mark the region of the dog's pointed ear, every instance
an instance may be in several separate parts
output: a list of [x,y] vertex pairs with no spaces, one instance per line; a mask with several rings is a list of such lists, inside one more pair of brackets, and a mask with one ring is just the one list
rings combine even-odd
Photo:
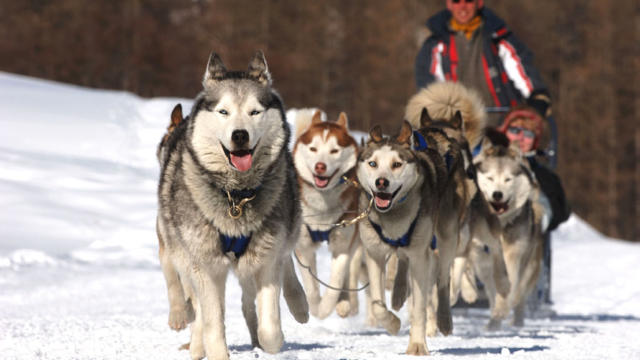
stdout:
[[377,125],[370,130],[369,137],[370,141],[376,142],[377,143],[382,141],[383,139],[381,126]]
[[341,112],[339,115],[338,119],[336,122],[338,125],[348,130],[348,120],[347,116],[345,112]]
[[227,71],[226,67],[217,53],[213,52],[210,55],[205,73],[203,77],[203,86],[207,87],[208,83],[212,81],[218,81],[223,78]]
[[262,51],[258,51],[250,62],[248,69],[248,75],[257,81],[264,86],[271,86],[272,82],[271,75],[268,69],[266,60]]
[[182,109],[181,104],[177,104],[172,111],[171,116],[171,123],[170,127],[174,127],[178,125],[183,119]]
[[427,108],[425,106],[422,110],[420,118],[420,126],[423,127],[428,127],[432,122],[433,121],[428,112]]
[[413,131],[411,124],[408,121],[404,120],[401,128],[400,133],[396,138],[396,141],[401,144],[407,144],[411,146]]
[[322,121],[322,114],[321,110],[316,110],[313,115],[312,118],[311,124],[315,124],[323,122]]
[[458,130],[462,129],[463,121],[461,113],[458,109],[452,118],[451,117],[450,123],[453,128],[457,130]]
[[518,141],[511,141],[507,150],[508,155],[513,158],[519,161],[523,160],[523,154],[520,148],[519,143]]

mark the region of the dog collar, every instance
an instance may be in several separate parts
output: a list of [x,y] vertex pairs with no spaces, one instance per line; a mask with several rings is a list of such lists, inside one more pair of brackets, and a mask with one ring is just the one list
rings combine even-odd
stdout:
[[[228,214],[231,218],[235,219],[239,219],[243,213],[243,209],[244,205],[255,198],[257,194],[257,191],[260,187],[253,189],[230,190],[232,191],[221,189],[222,193],[227,196],[229,204]],[[234,200],[238,198],[240,199],[236,205],[236,200]]]

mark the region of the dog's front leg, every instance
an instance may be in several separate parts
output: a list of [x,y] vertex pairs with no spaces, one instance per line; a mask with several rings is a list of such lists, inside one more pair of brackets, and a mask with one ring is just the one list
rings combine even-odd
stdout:
[[425,336],[427,298],[433,285],[433,276],[430,275],[436,271],[428,271],[434,266],[428,263],[426,257],[414,256],[409,261],[410,275],[412,287],[412,294],[411,299],[412,303],[410,315],[410,335],[409,344],[406,353],[409,355],[426,355],[429,353],[427,348]]
[[258,322],[258,336],[259,342],[263,350],[269,353],[277,353],[283,345],[284,337],[281,328],[280,312],[279,303],[281,287],[281,268],[282,264],[274,258],[274,261],[265,264],[255,275],[257,290]]
[[[332,255],[331,269],[330,276],[329,285],[334,288],[341,288],[344,286],[349,264],[349,256],[348,252],[334,252]],[[337,303],[341,291],[329,288],[327,288],[324,293],[318,308],[318,318],[323,319],[329,316],[333,311]]]
[[309,311],[313,316],[318,317],[318,308],[321,300],[320,296],[318,283],[312,274],[312,273],[317,275],[317,271],[315,249],[312,247],[306,247],[298,246],[295,251],[295,253],[302,264],[298,264],[303,283],[304,289],[309,307]]
[[[191,277],[199,304],[200,311],[196,315],[196,328],[202,325],[202,342],[204,346],[204,350],[208,359],[225,360],[229,358],[226,342],[224,320],[224,310],[225,286],[227,274],[227,268],[207,272],[196,269],[192,271]],[[190,352],[193,359],[202,359],[201,348],[196,338],[195,340],[192,335],[192,343],[190,348]]]
[[242,289],[242,310],[250,335],[252,348],[255,348],[260,346],[258,339],[257,330],[258,323],[255,304],[256,294],[256,288],[254,280],[251,276],[246,277],[239,277],[239,281]]
[[372,303],[371,304],[373,313],[378,323],[384,327],[390,334],[395,335],[398,333],[401,324],[399,318],[392,313],[386,308],[384,292],[384,264],[385,266],[384,256],[375,259],[367,250],[365,256],[369,276],[371,296]]

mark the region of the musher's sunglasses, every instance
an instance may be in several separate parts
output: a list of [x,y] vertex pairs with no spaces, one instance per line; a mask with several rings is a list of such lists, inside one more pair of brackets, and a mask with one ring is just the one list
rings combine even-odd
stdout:
[[[452,0],[452,3],[457,4],[461,2],[461,0]],[[464,2],[468,3],[472,3],[476,0],[464,0]]]
[[517,136],[518,135],[522,132],[525,138],[534,139],[535,137],[535,133],[531,130],[520,127],[518,127],[512,126],[507,129],[508,132],[512,134]]

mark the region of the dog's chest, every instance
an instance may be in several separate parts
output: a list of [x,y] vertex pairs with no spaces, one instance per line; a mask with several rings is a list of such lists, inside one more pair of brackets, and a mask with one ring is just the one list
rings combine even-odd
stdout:
[[334,188],[325,191],[321,191],[308,187],[303,188],[301,194],[302,201],[301,205],[302,209],[303,220],[311,229],[323,229],[331,226],[328,224],[336,223],[343,215],[347,206],[344,198],[343,200],[343,193],[345,189],[344,185],[339,185]]

